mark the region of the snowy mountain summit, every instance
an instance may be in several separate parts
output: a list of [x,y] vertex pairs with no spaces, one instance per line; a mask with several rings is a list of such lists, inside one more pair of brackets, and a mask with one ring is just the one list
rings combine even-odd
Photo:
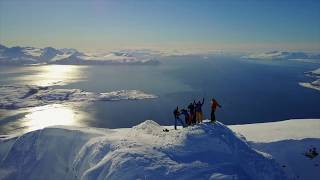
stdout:
[[31,132],[18,137],[10,138],[3,138],[0,142],[0,179],[100,179],[223,179],[282,180],[287,178],[280,166],[270,156],[257,152],[250,147],[245,140],[236,135],[233,131],[219,122],[214,124],[206,123],[178,130],[163,131],[163,127],[150,119],[132,128],[114,129],[80,128],[57,126]]

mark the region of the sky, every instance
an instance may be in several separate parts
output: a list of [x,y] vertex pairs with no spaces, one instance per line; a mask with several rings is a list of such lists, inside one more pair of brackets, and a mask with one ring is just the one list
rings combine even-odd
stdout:
[[221,50],[230,51],[247,51],[283,49],[287,50],[320,51],[320,0],[270,0],[266,1],[252,0],[67,0],[0,0],[0,43],[9,46],[26,46],[43,47],[50,46],[60,48],[74,48],[86,51],[123,49],[138,49],[142,48],[164,50],[201,51]]

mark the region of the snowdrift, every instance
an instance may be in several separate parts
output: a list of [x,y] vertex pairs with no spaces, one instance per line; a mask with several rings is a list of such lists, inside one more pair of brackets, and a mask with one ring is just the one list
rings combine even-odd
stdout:
[[0,179],[127,179],[239,179],[266,180],[287,179],[280,166],[271,158],[250,148],[245,140],[239,137],[227,127],[220,123],[212,124],[203,124],[178,130],[172,130],[163,133],[163,127],[150,119],[132,128],[117,129],[78,128],[61,126],[52,127],[31,132],[18,137],[2,138],[0,144]]

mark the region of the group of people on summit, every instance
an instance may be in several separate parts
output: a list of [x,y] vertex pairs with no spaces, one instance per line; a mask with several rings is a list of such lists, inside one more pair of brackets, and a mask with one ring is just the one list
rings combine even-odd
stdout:
[[[204,101],[204,97],[201,102],[200,99],[197,103],[195,100],[188,105],[187,109],[181,109],[180,111],[178,105],[173,112],[175,121],[174,128],[177,129],[177,124],[179,123],[184,127],[191,125],[197,124],[202,122],[203,118],[202,105],[203,107]],[[216,121],[215,114],[217,107],[221,108],[221,105],[214,99],[216,98],[212,98],[211,101],[211,122],[215,122]],[[185,119],[185,121],[183,121],[180,117],[180,115],[184,115]]]

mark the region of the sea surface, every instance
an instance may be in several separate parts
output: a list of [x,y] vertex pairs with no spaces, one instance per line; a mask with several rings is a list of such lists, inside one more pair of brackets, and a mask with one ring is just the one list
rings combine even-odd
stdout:
[[305,76],[304,72],[319,68],[320,64],[309,63],[296,61],[264,61],[246,60],[236,56],[215,55],[211,56],[188,55],[186,56],[173,56],[159,58],[161,65],[145,66],[129,66],[124,65],[112,66],[90,66],[56,65],[18,66],[0,66],[0,85],[20,84],[25,85],[51,86],[55,88],[75,88],[97,93],[121,90],[129,90],[134,89],[157,95],[157,99],[110,101],[98,101],[90,103],[65,103],[12,110],[0,109],[0,134],[5,134],[26,132],[53,125],[68,125],[107,128],[116,128],[131,127],[150,118],[162,125],[173,125],[173,110],[176,106],[185,107],[194,100],[198,101],[205,97],[205,103],[203,108],[205,117],[209,119],[210,107],[210,99],[214,96],[223,107],[216,112],[217,119],[226,124],[242,124],[268,122],[288,119],[309,118],[320,118],[320,91],[302,87],[297,83],[310,81],[310,77]]

